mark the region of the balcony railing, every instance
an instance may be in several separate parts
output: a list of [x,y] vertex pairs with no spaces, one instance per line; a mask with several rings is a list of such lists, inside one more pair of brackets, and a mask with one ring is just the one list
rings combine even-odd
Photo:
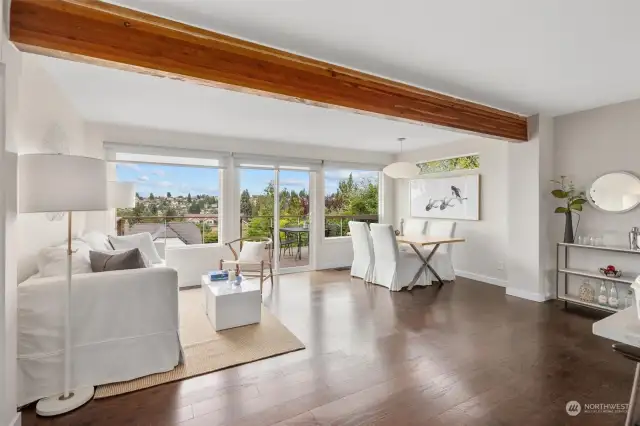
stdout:
[[[378,215],[325,215],[324,237],[336,237],[347,236],[349,232],[348,221],[359,221],[369,223],[378,223]],[[266,216],[241,216],[241,236],[260,236],[273,237],[274,217],[265,215]],[[300,215],[298,216],[280,216],[280,228],[295,227],[304,227],[305,223],[309,223],[309,215]],[[281,239],[286,237],[286,231],[280,234]],[[306,242],[308,244],[308,235]]]
[[[255,236],[274,238],[274,216],[270,215],[258,216],[246,216],[242,215],[240,219],[240,237]],[[303,228],[308,225],[309,221],[308,215],[285,215],[279,217],[279,228]],[[301,235],[302,245],[308,246],[308,234]],[[287,237],[287,232],[283,230],[280,234],[280,239],[284,241]]]
[[219,242],[218,235],[219,215],[186,215],[182,216],[130,216],[118,217],[116,220],[117,235],[126,235],[143,232],[149,232],[155,240],[160,239],[165,240],[168,246],[174,246],[198,244],[215,243]]
[[357,221],[364,222],[369,224],[374,223],[378,223],[378,214],[372,215],[325,215],[325,237],[340,237],[349,235],[348,221]]
[[[182,216],[128,216],[118,217],[116,221],[117,235],[127,235],[142,232],[150,232],[155,239],[164,239],[175,245],[183,245],[213,243],[218,243],[219,215],[186,215]],[[360,221],[370,223],[378,223],[378,215],[332,215],[325,215],[324,237],[336,237],[347,236],[349,232],[348,221]],[[273,238],[274,216],[240,216],[240,237],[253,236],[268,237]],[[309,215],[280,216],[279,228],[303,228],[309,221]],[[302,245],[308,246],[309,240],[308,232],[300,235]],[[286,231],[282,231],[280,237],[282,241],[289,237]]]

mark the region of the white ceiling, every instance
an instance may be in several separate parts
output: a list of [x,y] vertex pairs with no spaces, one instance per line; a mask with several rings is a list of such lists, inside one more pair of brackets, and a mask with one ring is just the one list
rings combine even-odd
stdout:
[[405,137],[404,150],[416,149],[432,144],[441,144],[463,137],[460,133],[363,115],[341,110],[329,109],[204,86],[193,83],[151,76],[46,57],[37,57],[37,61],[44,67],[75,106],[77,110],[87,121],[145,127],[200,134],[349,148],[386,152],[399,152],[398,137]]
[[527,115],[540,112],[554,116],[632,99],[640,98],[640,57],[637,53],[637,44],[640,39],[640,0],[324,0],[115,0],[116,3],[336,63]]
[[[634,0],[448,0],[323,0],[117,0],[123,5],[284,49],[526,115],[542,113],[554,116],[632,99],[640,98],[640,56],[636,54],[640,31],[640,1]],[[396,137],[406,137],[405,150],[460,139],[459,133],[211,88],[198,85],[41,57],[40,61],[55,79],[87,120],[199,133],[391,152],[399,152]]]

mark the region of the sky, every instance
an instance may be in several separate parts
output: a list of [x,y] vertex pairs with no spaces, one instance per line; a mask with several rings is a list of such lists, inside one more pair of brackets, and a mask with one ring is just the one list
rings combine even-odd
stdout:
[[[120,163],[116,165],[117,181],[136,182],[136,190],[141,196],[146,197],[151,193],[163,196],[168,192],[173,196],[193,194],[219,195],[219,174],[217,169],[149,164]],[[274,180],[274,170],[264,170],[241,169],[240,174],[240,186],[242,190],[247,189],[252,196],[261,194],[270,181]],[[339,170],[325,170],[325,187],[328,194],[336,191],[339,180],[348,177],[349,173],[353,173],[354,179],[370,178],[377,180],[378,172]],[[309,193],[309,173],[304,171],[296,171],[282,170],[280,174],[280,189],[294,190],[298,192],[304,188]]]

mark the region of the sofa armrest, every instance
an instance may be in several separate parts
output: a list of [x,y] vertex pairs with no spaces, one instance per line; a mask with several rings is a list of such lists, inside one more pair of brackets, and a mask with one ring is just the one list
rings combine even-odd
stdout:
[[166,251],[166,266],[176,269],[178,271],[180,287],[198,286],[201,282],[201,277],[209,271],[214,270],[219,268],[220,259],[231,257],[231,252],[225,245],[219,244],[198,244],[179,247],[169,247]]
[[[179,327],[178,312],[178,280],[176,271],[164,267],[72,275],[71,325],[74,347],[112,339],[119,339],[156,333],[177,332]],[[19,355],[46,353],[62,350],[64,341],[64,313],[66,290],[66,280],[64,276],[28,279],[18,287],[18,303]]]
[[166,260],[166,245],[164,240],[156,240],[155,242],[154,240],[154,245],[159,255],[162,259]]

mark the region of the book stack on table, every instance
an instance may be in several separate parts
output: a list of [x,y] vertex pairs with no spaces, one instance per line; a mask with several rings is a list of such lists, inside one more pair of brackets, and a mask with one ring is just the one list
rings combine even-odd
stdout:
[[213,271],[209,271],[209,277],[212,282],[215,281],[227,281],[229,277],[229,274],[227,270],[217,270]]

